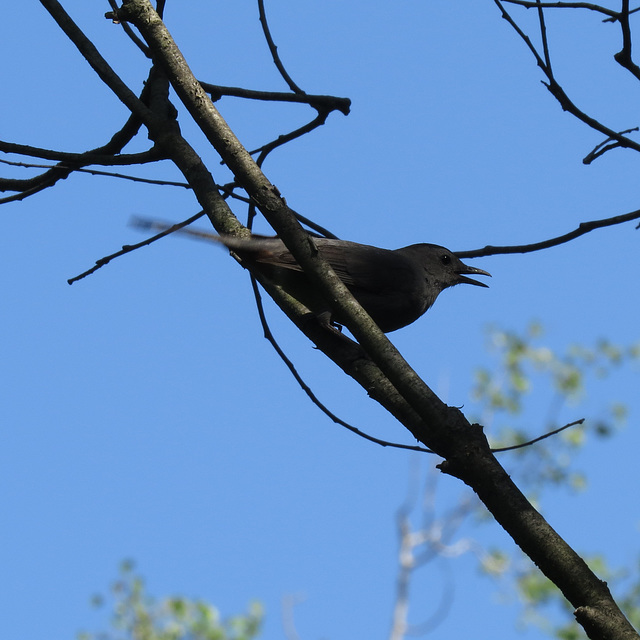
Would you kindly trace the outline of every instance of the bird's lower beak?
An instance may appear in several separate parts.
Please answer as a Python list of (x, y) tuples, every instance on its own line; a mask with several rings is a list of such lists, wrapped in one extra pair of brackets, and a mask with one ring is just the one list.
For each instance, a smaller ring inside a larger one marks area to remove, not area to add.
[(458, 271), (459, 279), (460, 283), (464, 283), (484, 287), (488, 287), (488, 285), (482, 282), (477, 281), (466, 277), (462, 274), (472, 274), (483, 275), (491, 277), (490, 273), (484, 270), (474, 267), (470, 267), (463, 264), (464, 268)]

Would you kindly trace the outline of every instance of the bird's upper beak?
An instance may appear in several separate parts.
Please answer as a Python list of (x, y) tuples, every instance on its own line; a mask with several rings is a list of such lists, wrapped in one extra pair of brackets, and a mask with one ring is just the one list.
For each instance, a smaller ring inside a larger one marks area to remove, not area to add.
[(488, 287), (488, 285), (482, 282), (477, 281), (466, 277), (462, 274), (472, 274), (483, 275), (491, 277), (491, 274), (484, 270), (475, 267), (471, 267), (466, 265), (462, 265), (462, 268), (457, 271), (459, 278), (459, 283), (465, 283), (483, 287)]

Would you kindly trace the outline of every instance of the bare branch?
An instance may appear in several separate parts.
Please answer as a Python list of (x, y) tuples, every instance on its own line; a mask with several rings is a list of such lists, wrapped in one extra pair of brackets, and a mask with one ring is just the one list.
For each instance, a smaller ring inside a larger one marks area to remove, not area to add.
[(640, 209), (626, 214), (608, 218), (580, 223), (577, 229), (568, 233), (543, 241), (524, 245), (504, 246), (496, 246), (488, 245), (481, 249), (469, 251), (455, 252), (460, 258), (471, 258), (491, 255), (521, 253), (527, 253), (540, 250), (545, 249), (565, 243), (592, 231), (596, 229), (603, 228), (620, 224), (633, 220), (640, 219)]
[[(56, 184), (59, 179), (64, 179), (69, 175), (69, 171), (65, 172), (61, 170), (55, 170), (41, 174), (32, 180), (29, 186), (25, 185), (18, 190), (21, 192), (0, 199), (0, 205), (16, 201), (21, 201), (39, 192)], [(9, 180), (3, 180), (0, 184), (0, 190), (13, 190), (12, 185), (15, 181)], [(6, 189), (1, 188), (4, 184), (8, 185)]]
[[(88, 165), (121, 166), (137, 164), (145, 164), (157, 161), (166, 157), (155, 147), (143, 152), (117, 155), (101, 153), (97, 150), (78, 153), (58, 151), (29, 145), (0, 141), (0, 151), (31, 157), (37, 157), (42, 159), (59, 161), (71, 165)], [(74, 168), (68, 166), (60, 168)]]
[[(123, 22), (113, 19), (113, 22), (122, 26), (123, 30), (135, 45), (147, 58), (151, 58), (149, 48), (145, 44), (133, 31), (127, 22)], [(114, 0), (108, 0), (109, 4), (112, 8), (113, 12), (117, 12), (118, 8), (117, 2)], [(112, 12), (105, 14), (105, 17), (112, 17)]]
[(284, 66), (277, 52), (277, 47), (275, 44), (271, 35), (267, 21), (264, 5), (264, 0), (258, 0), (258, 4), (260, 20), (265, 38), (272, 56), (274, 63), (283, 78), (293, 93), (304, 94), (306, 93), (300, 88), (297, 85), (289, 75)]
[[(154, 59), (203, 133), (233, 172), (236, 179), (284, 241), (314, 285), (348, 321), (349, 328), (363, 346), (347, 344), (321, 327), (300, 308), (300, 304), (266, 285), (278, 303), (324, 352), (361, 383), (369, 394), (379, 401), (417, 437), (445, 459), (438, 467), (443, 472), (458, 478), (473, 488), (495, 518), (576, 608), (587, 631), (592, 638), (638, 638), (613, 600), (608, 589), (533, 507), (491, 453), (480, 425), (471, 425), (457, 408), (445, 405), (418, 376), (350, 295), (344, 285), (322, 259), (278, 192), (261, 171), (199, 85), (173, 39), (148, 0), (125, 0), (117, 15), (133, 23), (149, 46)], [(228, 209), (210, 174), (193, 149), (171, 124), (169, 114), (143, 105), (122, 82), (76, 28), (70, 28), (56, 0), (42, 0), (99, 75), (124, 103), (145, 122), (152, 139), (166, 150), (191, 184), (202, 206), (221, 232), (229, 225), (237, 232), (241, 226)], [(543, 70), (547, 63), (539, 57)], [(550, 91), (555, 82), (550, 75)], [(158, 106), (166, 105), (163, 97)]]
[(636, 79), (640, 80), (640, 67), (633, 62), (631, 53), (632, 45), (631, 30), (629, 20), (630, 11), (629, 8), (629, 0), (622, 0), (622, 10), (619, 15), (618, 20), (621, 26), (623, 45), (621, 51), (615, 54), (614, 58), (617, 62), (631, 73)]
[(544, 18), (544, 12), (540, 2), (537, 2), (537, 7), (541, 38), (542, 39), (544, 56), (546, 67), (549, 69), (550, 73), (552, 69), (549, 51), (548, 43), (546, 26)]
[[(190, 185), (185, 182), (179, 182), (155, 179), (151, 179), (117, 173), (85, 168), (74, 168), (72, 172), (79, 173), (84, 173), (97, 176), (113, 177), (126, 180), (148, 184), (182, 187), (187, 189), (191, 189)], [(20, 190), (22, 184), (25, 188), (29, 188), (29, 184), (34, 178), (20, 180), (0, 179), (0, 191), (5, 190)], [(12, 166), (27, 168), (39, 168), (55, 170), (63, 170), (53, 165), (45, 165), (32, 163), (16, 162), (0, 159), (0, 163)], [(12, 183), (15, 183), (15, 188), (7, 186)]]
[[(135, 137), (141, 127), (141, 119), (135, 114), (131, 114), (121, 129), (117, 131), (105, 145), (82, 153), (69, 153), (14, 143), (0, 141), (0, 151), (22, 155), (60, 161), (59, 165), (38, 176), (23, 181), (7, 179), (0, 180), (0, 190), (20, 190), (19, 194), (0, 199), (0, 204), (24, 199), (56, 184), (58, 180), (65, 179), (73, 172), (88, 164), (102, 164), (108, 166), (121, 166), (151, 162), (166, 158), (156, 145), (143, 153), (131, 154), (121, 154), (122, 149)], [(151, 75), (141, 94), (141, 98), (147, 99), (152, 92), (154, 86)]]
[(164, 230), (157, 234), (138, 243), (131, 245), (124, 245), (121, 250), (97, 260), (94, 266), (86, 271), (78, 275), (67, 280), (68, 284), (70, 285), (90, 275), (116, 258), (146, 246), (195, 221), (205, 215), (205, 211), (201, 211), (190, 218), (181, 223), (178, 223), (169, 228)]
[(494, 448), (491, 449), (493, 453), (505, 452), (530, 446), (540, 441), (557, 434), (571, 427), (583, 424), (586, 419), (582, 418), (551, 431), (531, 440), (515, 445), (511, 445), (506, 447)]
[(265, 101), (290, 102), (294, 103), (307, 104), (317, 110), (337, 110), (346, 115), (350, 113), (351, 100), (347, 98), (339, 98), (334, 96), (280, 92), (263, 91), (218, 85), (200, 81), (201, 86), (210, 94), (214, 102), (225, 96)]
[(410, 478), (407, 497), (396, 513), (396, 523), (399, 541), (398, 562), (395, 599), (392, 625), (388, 640), (402, 640), (407, 635), (423, 635), (437, 627), (446, 615), (453, 600), (453, 585), (448, 574), (440, 595), (440, 601), (430, 618), (418, 624), (408, 624), (409, 593), (412, 575), (422, 566), (442, 555), (460, 555), (473, 547), (464, 539), (452, 545), (450, 541), (471, 511), (471, 504), (468, 498), (463, 500), (456, 505), (445, 515), (438, 518), (435, 511), (435, 493), (437, 478), (434, 468), (428, 473), (421, 503), (422, 526), (418, 529), (413, 531), (410, 517), (418, 502), (419, 469), (416, 465)]
[[(163, 157), (155, 147), (144, 153), (116, 156), (93, 152), (103, 150), (107, 147), (79, 154), (60, 152), (0, 141), (0, 150), (23, 155), (56, 159), (62, 159), (60, 164), (53, 167), (41, 174), (25, 180), (13, 179), (0, 179), (0, 191), (19, 191), (20, 193), (0, 199), (0, 204), (22, 200), (56, 184), (60, 179), (66, 179), (72, 172), (80, 170), (80, 165), (87, 164), (93, 164), (92, 159), (100, 160), (94, 164), (117, 165), (121, 166), (149, 162), (155, 162)], [(2, 161), (8, 164), (13, 164), (9, 161)], [(78, 162), (77, 166), (69, 165)], [(117, 158), (122, 159), (122, 162), (118, 162)]]
[[(605, 141), (598, 144), (594, 148), (583, 160), (583, 164), (588, 165), (608, 151), (615, 148), (619, 148), (620, 144), (608, 137)], [(639, 127), (634, 127), (620, 132), (618, 133), (621, 135), (639, 131)]]
[(584, 2), (539, 2), (536, 0), (502, 0), (507, 3), (522, 6), (526, 8), (557, 8), (580, 9), (585, 9), (600, 13), (616, 19), (618, 18), (619, 13), (603, 6)]
[[(619, 19), (619, 14), (618, 14), (614, 17), (608, 18), (603, 20), (603, 22), (607, 23), (608, 22), (615, 22)], [(635, 9), (629, 10), (628, 14), (631, 15), (639, 11), (640, 11), (640, 7), (636, 7)]]
[(40, 0), (41, 3), (91, 66), (98, 76), (131, 111), (139, 117), (151, 121), (156, 121), (155, 115), (133, 92), (114, 71), (98, 51), (95, 46), (72, 20), (57, 0)]
[(304, 135), (325, 124), (329, 112), (325, 111), (321, 111), (313, 120), (297, 129), (287, 134), (280, 135), (277, 139), (251, 151), (250, 154), (254, 155), (261, 152), (261, 156), (257, 161), (258, 166), (262, 166), (264, 160), (268, 154), (277, 148), (291, 141)]
[[(532, 53), (538, 65), (549, 81), (543, 82), (549, 91), (556, 99), (562, 108), (593, 129), (616, 141), (620, 147), (628, 148), (640, 152), (640, 144), (623, 136), (582, 111), (573, 103), (555, 78), (550, 67), (541, 56), (529, 38), (518, 25), (504, 7), (503, 0), (493, 0), (500, 10), (503, 17), (520, 37)], [(539, 6), (536, 2), (534, 6)]]
[(271, 331), (265, 314), (261, 296), (255, 279), (252, 275), (251, 282), (258, 312), (263, 331), (264, 336), (287, 367), (294, 378), (300, 387), (312, 402), (328, 417), (335, 423), (347, 429), (353, 433), (365, 439), (381, 446), (415, 451), (427, 453), (434, 453), (433, 451), (416, 445), (408, 445), (395, 443), (377, 438), (364, 432), (343, 420), (330, 411), (317, 397), (311, 388), (305, 383), (292, 362), (286, 355), (276, 340)]

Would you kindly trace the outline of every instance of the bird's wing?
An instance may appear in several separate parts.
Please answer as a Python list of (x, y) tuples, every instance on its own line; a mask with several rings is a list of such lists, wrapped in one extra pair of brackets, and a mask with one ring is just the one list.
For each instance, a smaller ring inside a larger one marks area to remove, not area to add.
[(371, 246), (354, 243), (349, 243), (347, 247), (339, 247), (334, 252), (334, 247), (330, 245), (325, 249), (321, 247), (321, 252), (327, 259), (343, 282), (353, 288), (363, 291), (368, 291), (380, 295), (388, 292), (401, 291), (408, 285), (413, 283), (416, 276), (416, 272), (410, 260), (394, 251)]
[[(410, 259), (398, 252), (352, 242), (315, 237), (314, 241), (321, 255), (332, 267), (340, 279), (352, 289), (381, 293), (400, 290), (413, 283), (416, 276), (415, 268)], [(249, 239), (229, 242), (227, 246), (255, 262), (294, 272), (302, 272), (301, 268), (280, 238), (272, 238), (255, 236)]]

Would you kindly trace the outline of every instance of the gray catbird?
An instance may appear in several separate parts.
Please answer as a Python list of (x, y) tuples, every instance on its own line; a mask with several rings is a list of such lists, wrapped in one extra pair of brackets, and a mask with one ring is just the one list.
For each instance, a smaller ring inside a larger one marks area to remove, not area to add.
[[(440, 292), (448, 287), (463, 283), (486, 287), (486, 284), (467, 278), (465, 274), (491, 275), (484, 270), (463, 264), (459, 258), (446, 248), (431, 244), (417, 244), (394, 250), (389, 250), (337, 239), (313, 238), (319, 253), (331, 266), (361, 305), (384, 332), (391, 332), (414, 322), (432, 306)], [(292, 255), (280, 239), (257, 236), (248, 239), (221, 238), (222, 242), (247, 262), (249, 267), (256, 269), (278, 284), (317, 315), (321, 321), (343, 323), (339, 315), (332, 314), (330, 308), (304, 274)]]
[[(432, 306), (440, 292), (446, 288), (463, 283), (486, 287), (486, 284), (467, 278), (465, 274), (491, 275), (486, 271), (463, 264), (459, 258), (446, 248), (432, 244), (414, 244), (394, 251), (337, 239), (313, 238), (319, 253), (331, 266), (361, 305), (384, 332), (391, 332), (414, 322)], [(280, 286), (310, 309), (324, 324), (343, 323), (339, 315), (333, 314), (330, 307), (310, 282), (282, 241), (276, 237), (254, 236), (245, 239), (227, 236), (214, 236), (205, 232), (194, 232), (184, 229), (188, 233), (223, 243), (237, 254), (249, 268), (258, 271)], [(166, 229), (171, 225), (144, 219), (135, 219), (134, 224), (139, 227)]]

